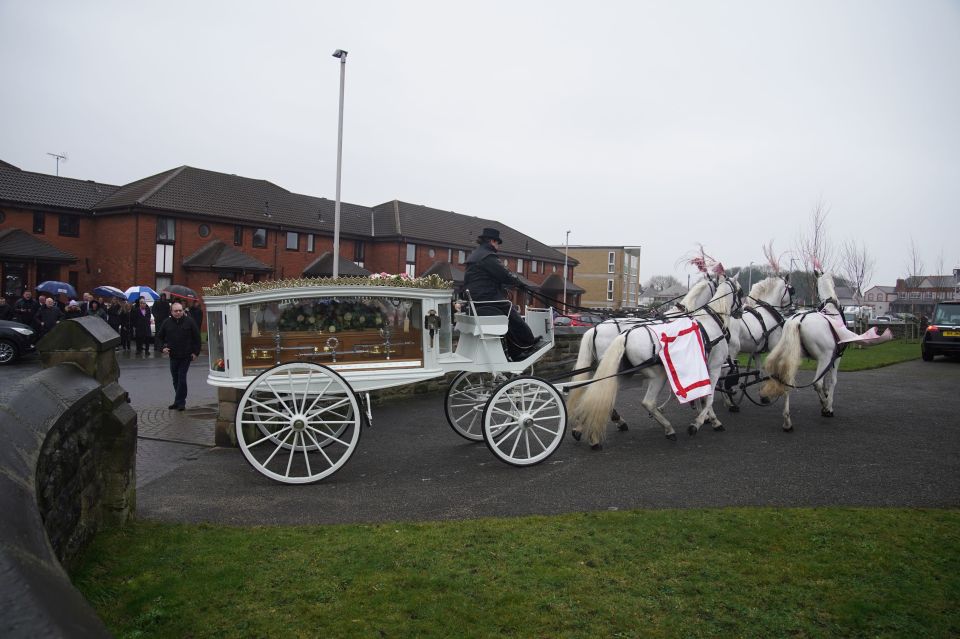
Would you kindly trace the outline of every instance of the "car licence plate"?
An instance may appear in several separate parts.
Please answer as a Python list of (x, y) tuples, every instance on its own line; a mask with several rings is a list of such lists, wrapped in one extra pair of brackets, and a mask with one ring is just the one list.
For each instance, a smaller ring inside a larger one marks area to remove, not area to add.
[(949, 337), (960, 337), (960, 331), (944, 331), (942, 336)]

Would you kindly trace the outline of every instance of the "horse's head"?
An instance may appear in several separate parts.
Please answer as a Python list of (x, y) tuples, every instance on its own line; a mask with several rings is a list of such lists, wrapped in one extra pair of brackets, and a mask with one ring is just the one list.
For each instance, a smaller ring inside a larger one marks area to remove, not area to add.
[(789, 275), (783, 276), (776, 275), (765, 278), (752, 286), (749, 297), (753, 300), (779, 308), (786, 308), (792, 305), (792, 300), (794, 292), (793, 288), (789, 283)]
[(726, 325), (733, 309), (739, 309), (741, 289), (736, 279), (723, 277), (707, 305), (712, 310), (723, 319), (723, 325)]
[(833, 277), (830, 273), (821, 272), (817, 278), (816, 281), (818, 297), (823, 304), (831, 300), (835, 301), (838, 299), (835, 289)]

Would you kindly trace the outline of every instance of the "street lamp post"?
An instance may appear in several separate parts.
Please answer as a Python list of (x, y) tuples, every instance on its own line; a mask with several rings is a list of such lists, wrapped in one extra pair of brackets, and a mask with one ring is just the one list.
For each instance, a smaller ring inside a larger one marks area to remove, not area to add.
[(339, 278), (339, 250), (340, 228), (342, 148), (345, 77), (345, 68), (348, 52), (338, 48), (332, 55), (340, 60), (340, 83), (338, 133), (337, 156), (334, 225), (333, 252), (333, 264), (332, 275), (334, 279)]
[(753, 264), (752, 260), (749, 264), (748, 281), (748, 286), (747, 293), (748, 291), (748, 294), (752, 287), (752, 270), (754, 262)]
[(567, 298), (567, 288), (568, 266), (569, 237), (571, 230), (566, 231), (563, 277), (563, 300), (565, 308), (563, 310), (564, 314), (566, 312)]

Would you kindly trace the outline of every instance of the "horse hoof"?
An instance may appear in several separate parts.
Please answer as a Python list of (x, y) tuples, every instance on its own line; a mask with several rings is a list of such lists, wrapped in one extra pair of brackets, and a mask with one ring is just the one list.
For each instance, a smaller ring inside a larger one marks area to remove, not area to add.
[(666, 438), (671, 441), (677, 441), (677, 437), (676, 433), (672, 433), (667, 435), (666, 434)]
[(730, 406), (728, 410), (732, 413), (738, 413), (740, 412), (740, 408), (741, 407), (733, 405), (735, 406)]
[(582, 437), (582, 433), (579, 431), (575, 430), (571, 430), (571, 435), (575, 441), (580, 441)]
[(623, 432), (625, 432), (629, 430), (628, 424), (624, 423), (620, 423), (618, 426), (618, 431)]
[(823, 417), (833, 418), (834, 414), (832, 410), (822, 410), (821, 413)]
[(783, 430), (784, 433), (791, 433), (793, 432), (793, 428), (792, 425), (788, 427), (784, 427)]
[(716, 432), (723, 432), (725, 431), (725, 427), (721, 424), (714, 427), (713, 426), (713, 430)]
[(598, 451), (602, 449), (602, 444), (598, 444), (600, 443), (591, 445), (591, 450)]
[(771, 399), (769, 397), (761, 396), (760, 398), (761, 404), (765, 405), (769, 405), (771, 403)]
[(689, 436), (694, 436), (697, 434), (699, 429), (693, 425), (690, 425), (687, 430)]

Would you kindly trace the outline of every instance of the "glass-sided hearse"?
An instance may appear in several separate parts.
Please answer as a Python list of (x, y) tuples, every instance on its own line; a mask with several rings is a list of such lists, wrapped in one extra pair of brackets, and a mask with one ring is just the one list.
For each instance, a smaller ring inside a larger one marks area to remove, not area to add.
[(245, 389), (237, 407), (235, 422), (237, 441), (247, 460), (262, 474), (285, 483), (309, 483), (325, 478), (343, 466), (356, 448), (363, 422), (370, 419), (368, 391), (424, 381), (458, 370), (444, 401), (448, 421), (457, 433), (471, 440), (484, 440), (497, 457), (510, 464), (525, 466), (543, 461), (557, 448), (565, 432), (566, 416), (561, 393), (547, 381), (519, 375), (553, 347), (553, 326), (551, 309), (527, 309), (526, 321), (544, 345), (522, 361), (508, 362), (501, 341), (507, 330), (507, 317), (476, 315), (470, 302), (456, 304), (449, 283), (434, 277), (411, 280), (395, 276), (239, 284), (225, 281), (205, 291), (210, 367), (208, 382), (213, 386)]

